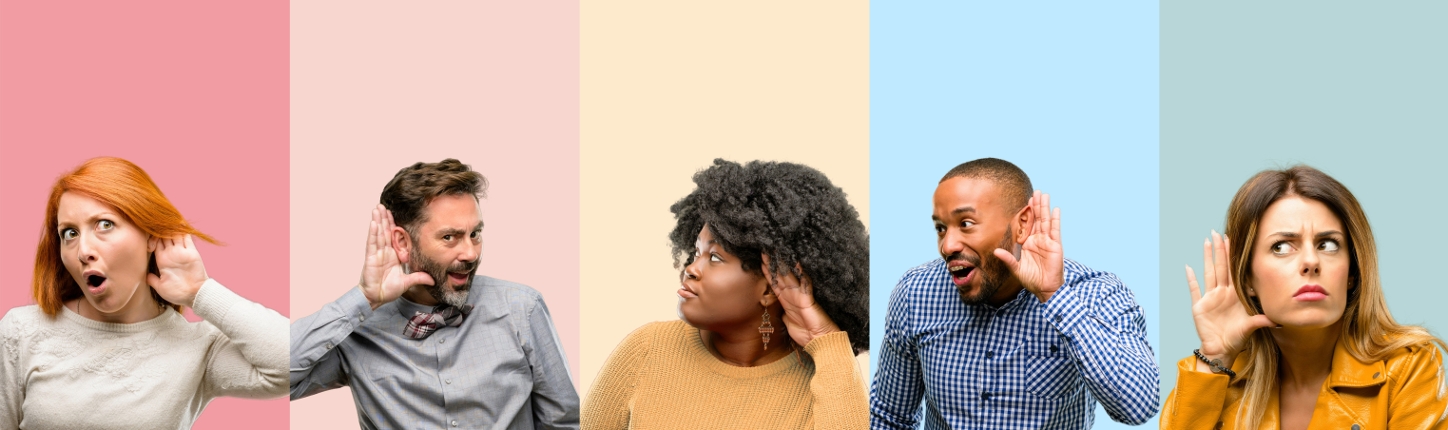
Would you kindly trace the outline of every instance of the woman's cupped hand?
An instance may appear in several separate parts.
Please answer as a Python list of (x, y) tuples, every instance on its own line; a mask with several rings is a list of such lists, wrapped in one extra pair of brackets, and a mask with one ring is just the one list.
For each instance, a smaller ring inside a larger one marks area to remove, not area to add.
[(148, 245), (153, 254), (159, 274), (149, 274), (147, 278), (148, 284), (164, 299), (171, 303), (188, 307), (192, 307), (195, 297), (204, 282), (209, 279), (198, 251), (191, 235), (189, 234), (180, 237), (170, 238), (151, 238)]

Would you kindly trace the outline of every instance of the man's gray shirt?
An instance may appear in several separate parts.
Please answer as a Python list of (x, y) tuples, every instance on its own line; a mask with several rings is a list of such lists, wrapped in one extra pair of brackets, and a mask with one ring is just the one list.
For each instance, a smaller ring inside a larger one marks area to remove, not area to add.
[(291, 323), (290, 383), (292, 400), (342, 386), (351, 387), (361, 428), (574, 429), (579, 428), (579, 397), (571, 381), (564, 354), (541, 294), (527, 286), (484, 276), (474, 276), (467, 302), (475, 306), (459, 327), (442, 327), (425, 339), (409, 339), (402, 332), (415, 312), (430, 312), (432, 308), (401, 298), (372, 310), (364, 295), (356, 287), (314, 314)]

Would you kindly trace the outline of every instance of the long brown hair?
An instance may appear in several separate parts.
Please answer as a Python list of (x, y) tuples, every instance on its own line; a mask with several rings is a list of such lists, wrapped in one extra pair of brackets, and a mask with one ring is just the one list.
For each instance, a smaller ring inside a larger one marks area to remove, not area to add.
[[(67, 192), (79, 193), (115, 208), (120, 214), (146, 234), (153, 237), (171, 238), (189, 234), (217, 245), (216, 240), (194, 228), (188, 223), (143, 170), (129, 161), (112, 157), (98, 157), (89, 160), (57, 179), (47, 203), (45, 221), (36, 255), (36, 262), (32, 285), (33, 295), (41, 310), (50, 317), (56, 315), (65, 301), (82, 297), (83, 293), (64, 266), (60, 255), (57, 214), (61, 196)], [(152, 290), (151, 294), (157, 302), (179, 311), (181, 306), (169, 303)], [(150, 269), (154, 274), (154, 259)]]
[[(1251, 269), (1252, 253), (1259, 223), (1269, 207), (1282, 198), (1295, 196), (1323, 203), (1344, 224), (1350, 263), (1347, 301), (1338, 342), (1356, 359), (1365, 362), (1382, 360), (1401, 348), (1435, 343), (1447, 350), (1445, 344), (1422, 327), (1396, 323), (1388, 310), (1380, 282), (1375, 242), (1366, 216), (1357, 200), (1345, 186), (1323, 172), (1305, 165), (1298, 165), (1282, 170), (1265, 170), (1255, 175), (1238, 190), (1228, 210), (1225, 229), (1232, 249), (1232, 281), (1249, 314), (1255, 315), (1264, 313), (1259, 301), (1247, 299), (1253, 276)], [(1245, 370), (1240, 376), (1247, 384), (1237, 415), (1237, 428), (1258, 428), (1273, 388), (1277, 382), (1280, 351), (1269, 331), (1258, 330), (1249, 337), (1244, 353)]]

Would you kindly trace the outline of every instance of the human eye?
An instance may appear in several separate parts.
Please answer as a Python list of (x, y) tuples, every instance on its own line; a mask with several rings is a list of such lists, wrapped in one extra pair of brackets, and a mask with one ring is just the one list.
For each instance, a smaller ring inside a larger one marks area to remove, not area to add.
[(962, 220), (961, 223), (961, 227), (967, 229), (974, 226), (976, 223), (972, 221), (968, 220)]
[(449, 242), (453, 240), (454, 236), (453, 234), (447, 234), (442, 236), (442, 240), (444, 241), (448, 241)]
[(115, 227), (115, 225), (112, 221), (103, 219), (97, 222), (97, 228), (100, 230), (109, 230)]
[(934, 226), (935, 230), (937, 234), (942, 234), (945, 232), (946, 228), (944, 224), (939, 223), (935, 223)]
[(1320, 251), (1329, 252), (1335, 252), (1339, 250), (1340, 246), (1339, 242), (1335, 239), (1328, 239), (1321, 242), (1318, 247)]
[(60, 235), (61, 239), (65, 240), (69, 240), (73, 239), (78, 236), (78, 232), (73, 228), (66, 228), (60, 231)]
[(1292, 247), (1291, 244), (1285, 241), (1280, 241), (1273, 244), (1270, 249), (1274, 255), (1284, 255), (1292, 251)]
[(710, 261), (713, 262), (723, 262), (723, 259), (719, 254), (715, 253), (710, 253)]

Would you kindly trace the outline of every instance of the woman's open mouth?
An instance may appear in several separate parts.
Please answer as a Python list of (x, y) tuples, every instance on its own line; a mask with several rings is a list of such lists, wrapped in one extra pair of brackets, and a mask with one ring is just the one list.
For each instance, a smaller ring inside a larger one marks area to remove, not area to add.
[(86, 286), (92, 294), (99, 294), (105, 290), (107, 278), (100, 275), (93, 274), (85, 276)]

